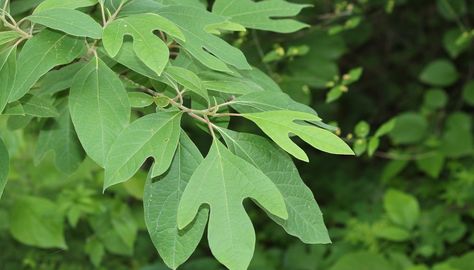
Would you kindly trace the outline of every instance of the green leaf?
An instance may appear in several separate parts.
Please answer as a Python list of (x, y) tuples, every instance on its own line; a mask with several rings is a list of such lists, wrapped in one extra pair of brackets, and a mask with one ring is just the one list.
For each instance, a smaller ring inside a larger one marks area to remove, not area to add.
[(207, 72), (203, 73), (200, 73), (199, 76), (203, 81), (204, 86), (209, 90), (224, 93), (241, 95), (259, 91), (263, 91), (263, 88), (259, 85), (255, 83), (252, 79), (240, 77), (236, 77), (226, 74), (214, 72)]
[(103, 35), (103, 44), (108, 54), (112, 57), (117, 56), (123, 44), (125, 35), (133, 37), (133, 48), (138, 58), (148, 67), (160, 76), (169, 61), (169, 50), (164, 41), (154, 34), (154, 31), (158, 30), (162, 31), (175, 38), (183, 41), (186, 39), (180, 29), (171, 21), (157, 14), (142, 14), (138, 15), (134, 15), (116, 20), (109, 24), (105, 29)]
[(474, 145), (474, 139), (472, 131), (471, 116), (465, 113), (458, 113), (453, 113), (447, 118), (445, 131), (442, 136), (441, 143), (441, 150), (446, 156), (451, 157), (457, 158), (468, 155), (472, 154), (473, 149)]
[(10, 165), (9, 164), (9, 154), (8, 150), (1, 137), (0, 138), (0, 200), (1, 198), (4, 190), (7, 183), (9, 170)]
[(428, 175), (433, 178), (438, 178), (443, 168), (445, 160), (445, 158), (442, 154), (438, 153), (436, 153), (431, 156), (425, 157), (426, 158), (421, 158), (416, 160), (416, 164), (418, 168), (419, 169)]
[(462, 42), (461, 45), (458, 41), (458, 39), (462, 36), (463, 32), (458, 28), (453, 28), (453, 29), (446, 32), (445, 33), (443, 37), (443, 44), (446, 51), (447, 51), (451, 58), (456, 58), (469, 48), (469, 42)]
[(463, 89), (463, 98), (466, 103), (472, 106), (474, 106), (474, 80), (472, 80), (465, 84), (465, 85)]
[(93, 264), (93, 265), (97, 267), (101, 265), (100, 264), (105, 254), (105, 249), (103, 244), (96, 238), (88, 238), (86, 244), (84, 248), (85, 253), (89, 256), (89, 258)]
[(299, 137), (314, 147), (322, 151), (335, 154), (352, 155), (354, 154), (350, 147), (341, 139), (332, 132), (307, 124), (296, 123), (295, 121), (320, 121), (321, 119), (315, 115), (301, 112), (281, 110), (279, 111), (271, 111), (255, 113), (243, 114), (244, 117), (254, 122), (274, 141), (283, 149), (298, 159), (308, 162), (309, 160), (304, 151), (289, 138), (290, 133)]
[(147, 107), (153, 104), (154, 100), (155, 99), (151, 96), (145, 93), (141, 92), (129, 92), (128, 95), (130, 102), (132, 108), (142, 108)]
[(455, 20), (466, 13), (467, 12), (467, 8), (465, 0), (437, 0), (437, 4), (438, 10), (443, 17), (449, 20)]
[(9, 43), (16, 40), (20, 38), (22, 36), (16, 31), (4, 31), (0, 32), (0, 46), (1, 46), (5, 44)]
[(84, 40), (79, 38), (56, 32), (46, 29), (27, 41), (19, 54), (17, 66), (17, 72), (15, 80), (9, 100), (15, 101), (23, 97), (38, 80), (51, 69), (57, 66), (67, 64), (71, 62), (80, 55), (84, 53), (85, 49)]
[(51, 117), (55, 117), (59, 116), (59, 113), (52, 103), (53, 103), (53, 100), (45, 97), (41, 97), (28, 94), (27, 93), (20, 101), (23, 107), (24, 114), (36, 117), (42, 117), (46, 118)]
[(419, 207), (418, 202), (415, 197), (411, 195), (394, 189), (389, 189), (386, 193), (384, 197), (384, 207), (387, 214), (391, 221), (398, 225), (402, 226), (409, 230), (413, 229), (413, 228), (418, 221), (420, 215), (420, 211)]
[(79, 8), (92, 6), (97, 4), (97, 0), (46, 0), (37, 6), (33, 13), (34, 14), (47, 10), (51, 9), (60, 8), (75, 9)]
[(431, 109), (435, 109), (434, 110), (442, 108), (447, 104), (448, 100), (448, 96), (444, 90), (440, 89), (430, 89), (425, 93), (424, 100), (424, 105), (425, 105)]
[(16, 58), (16, 52), (17, 48), (15, 47), (7, 48), (0, 52), (0, 110), (0, 114), (2, 113), (6, 106), (8, 102), (9, 98), (15, 78), (17, 61)]
[(282, 194), (286, 204), (288, 213), (288, 219), (282, 219), (267, 212), (272, 219), (286, 230), (286, 232), (297, 237), (306, 244), (325, 244), (331, 242), (319, 207), (311, 191), (305, 184), (301, 178), (296, 167), (290, 157), (282, 150), (272, 144), (266, 139), (256, 135), (234, 132), (229, 130), (219, 129), (231, 151), (263, 172), (277, 187)]
[(311, 114), (317, 115), (317, 113), (311, 108), (295, 101), (289, 96), (283, 92), (265, 91), (259, 91), (243, 95), (235, 99), (235, 103), (231, 106), (241, 113), (250, 113), (267, 111), (284, 110), (290, 110), (294, 111), (305, 112)]
[(410, 236), (410, 232), (406, 229), (405, 228), (394, 225), (383, 223), (378, 224), (374, 225), (374, 231), (376, 236), (380, 238), (392, 241), (398, 241), (396, 242), (404, 241), (408, 240)]
[(34, 23), (43, 25), (49, 28), (61, 31), (74, 36), (83, 37), (89, 37), (95, 39), (101, 39), (102, 35), (102, 27), (93, 19), (89, 15), (73, 9), (63, 8), (53, 8), (38, 12), (33, 15), (27, 17), (27, 19)]
[(151, 177), (155, 177), (164, 173), (169, 167), (171, 163), (178, 144), (180, 133), (180, 122), (182, 114), (177, 112), (158, 112), (141, 118), (135, 121), (120, 134), (113, 144), (108, 155), (105, 165), (105, 174), (104, 189), (116, 184), (124, 182), (131, 178), (139, 169), (145, 160), (150, 157), (154, 158), (155, 164), (152, 170)]
[(10, 232), (15, 239), (26, 245), (42, 248), (56, 248), (67, 249), (64, 238), (63, 217), (56, 204), (44, 198), (32, 197), (23, 196), (16, 199), (10, 209), (9, 215), (10, 227)]
[(284, 33), (289, 33), (297, 31), (308, 26), (309, 25), (287, 18), (297, 15), (303, 8), (311, 6), (291, 3), (281, 0), (273, 0), (257, 2), (250, 0), (216, 0), (212, 12), (225, 17), (230, 17), (231, 21), (242, 25), (248, 28)]
[(211, 251), (216, 258), (229, 269), (247, 269), (252, 258), (255, 246), (255, 233), (251, 221), (247, 215), (241, 201), (247, 198), (251, 198), (260, 206), (276, 216), (286, 220), (288, 216), (283, 197), (271, 180), (260, 171), (242, 159), (234, 155), (218, 141), (214, 141), (209, 153), (193, 174), (181, 198), (178, 211), (178, 225), (181, 230), (187, 227), (194, 219), (200, 208), (204, 204), (208, 204), (211, 212), (208, 228), (208, 238)]
[(371, 252), (365, 251), (357, 251), (359, 252), (347, 253), (344, 255), (329, 269), (332, 270), (382, 270), (393, 270), (398, 269), (391, 264), (383, 255)]
[(439, 59), (431, 62), (424, 68), (419, 77), (422, 82), (435, 86), (444, 87), (450, 86), (458, 80), (459, 74), (454, 65), (451, 61), (444, 59)]
[(159, 14), (174, 22), (183, 32), (186, 40), (178, 39), (177, 42), (196, 59), (206, 66), (214, 70), (230, 73), (233, 71), (227, 65), (233, 66), (239, 69), (251, 69), (243, 53), (220, 38), (207, 32), (207, 27), (214, 25), (220, 25), (228, 20), (227, 18), (219, 16), (202, 9), (189, 6), (171, 6), (160, 9)]
[(60, 112), (60, 116), (56, 119), (52, 119), (48, 122), (45, 125), (40, 132), (33, 161), (37, 164), (43, 159), (46, 154), (53, 151), (55, 158), (55, 164), (58, 169), (66, 174), (70, 174), (77, 170), (77, 169), (85, 157), (85, 154), (78, 139), (71, 121), (68, 106), (64, 104)]
[(427, 132), (428, 126), (427, 120), (421, 115), (417, 113), (408, 112), (400, 115), (396, 117), (393, 129), (391, 130), (389, 135), (395, 144), (408, 144), (415, 143), (421, 141), (425, 137)]
[(168, 66), (165, 71), (165, 74), (174, 80), (181, 85), (187, 90), (191, 91), (202, 97), (207, 101), (209, 101), (209, 97), (207, 91), (204, 86), (200, 78), (194, 73), (184, 68), (173, 66)]
[(37, 93), (42, 96), (47, 95), (51, 96), (63, 90), (65, 90), (71, 87), (75, 76), (87, 63), (85, 62), (77, 62), (66, 66), (60, 69), (50, 71), (44, 76), (41, 79), (36, 85), (37, 89)]
[(177, 268), (189, 258), (196, 248), (202, 238), (208, 217), (208, 210), (204, 209), (200, 210), (195, 221), (183, 231), (178, 230), (177, 217), (178, 205), (184, 191), (192, 175), (203, 159), (202, 155), (188, 136), (183, 131), (180, 140), (170, 168), (165, 174), (156, 179), (152, 179), (150, 173), (145, 186), (144, 205), (145, 215), (145, 219), (150, 236), (161, 257), (168, 266), (173, 269)]
[(90, 62), (81, 69), (75, 77), (70, 91), (69, 106), (71, 118), (79, 138), (87, 154), (100, 166), (104, 166), (106, 158), (112, 144), (119, 134), (129, 123), (131, 110), (127, 93), (117, 75), (103, 62), (97, 58), (93, 58)]

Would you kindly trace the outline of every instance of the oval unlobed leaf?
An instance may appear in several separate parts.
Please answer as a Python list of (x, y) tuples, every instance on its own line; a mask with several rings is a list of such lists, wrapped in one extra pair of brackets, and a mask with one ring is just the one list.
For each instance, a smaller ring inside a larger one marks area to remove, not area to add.
[(288, 214), (282, 194), (269, 178), (260, 171), (244, 160), (234, 155), (218, 141), (214, 141), (210, 151), (205, 159), (198, 167), (192, 176), (182, 196), (178, 211), (178, 225), (180, 229), (185, 229), (195, 218), (203, 204), (209, 205), (211, 211), (208, 228), (208, 238), (211, 251), (216, 258), (229, 269), (247, 269), (253, 255), (256, 241), (253, 225), (242, 204), (244, 199), (251, 198), (270, 213), (283, 219), (288, 219)]
[(36, 8), (33, 13), (34, 14), (47, 10), (51, 9), (60, 8), (74, 9), (96, 5), (98, 1), (96, 0), (46, 0), (42, 2), (41, 2)]
[(65, 8), (53, 8), (38, 12), (26, 18), (32, 22), (43, 25), (49, 28), (61, 31), (74, 36), (83, 37), (88, 37), (96, 39), (100, 39), (102, 36), (102, 27), (90, 16), (77, 10)]
[(148, 157), (154, 157), (155, 163), (152, 169), (151, 177), (156, 177), (166, 172), (170, 165), (177, 147), (180, 135), (180, 122), (182, 114), (179, 112), (158, 112), (138, 119), (129, 126), (120, 134), (112, 145), (105, 164), (105, 171), (104, 190), (113, 185), (127, 181), (136, 173)]
[(14, 83), (11, 92), (9, 102), (15, 101), (23, 97), (39, 79), (54, 67), (70, 63), (80, 55), (85, 52), (84, 40), (80, 38), (71, 36), (46, 29), (27, 41), (19, 54), (17, 62), (17, 71)]
[(100, 166), (104, 166), (108, 152), (120, 132), (129, 124), (131, 108), (127, 93), (122, 83), (118, 77), (103, 61), (98, 58), (94, 58), (79, 71), (75, 77), (70, 91), (69, 106), (72, 121), (78, 136), (87, 154)]

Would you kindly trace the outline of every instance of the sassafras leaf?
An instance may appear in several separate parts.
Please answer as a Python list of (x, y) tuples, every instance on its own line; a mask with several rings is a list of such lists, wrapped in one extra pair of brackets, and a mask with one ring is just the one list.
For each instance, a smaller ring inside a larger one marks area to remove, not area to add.
[(148, 157), (153, 157), (156, 161), (151, 173), (151, 177), (155, 177), (164, 173), (169, 167), (172, 161), (179, 140), (180, 132), (180, 122), (182, 114), (178, 112), (160, 112), (158, 113), (150, 114), (135, 121), (121, 133), (113, 144), (107, 157), (105, 165), (105, 176), (104, 189), (116, 184), (124, 182), (131, 178), (139, 169)]
[(229, 269), (242, 270), (247, 269), (253, 255), (256, 240), (253, 225), (242, 204), (244, 199), (251, 198), (270, 213), (283, 219), (287, 219), (288, 215), (282, 194), (269, 178), (260, 171), (244, 160), (234, 155), (218, 141), (214, 141), (209, 153), (193, 174), (183, 194), (178, 211), (178, 225), (181, 230), (185, 228), (194, 220), (202, 204), (208, 204), (210, 208), (210, 215), (208, 229), (208, 238), (211, 251), (216, 258)]
[(196, 219), (185, 231), (179, 231), (177, 223), (177, 212), (180, 199), (192, 175), (203, 159), (202, 155), (188, 136), (183, 131), (177, 149), (169, 170), (161, 176), (153, 179), (149, 176), (145, 185), (144, 204), (146, 224), (152, 240), (159, 253), (164, 261), (170, 268), (175, 269), (187, 260), (192, 254), (202, 238), (208, 217), (208, 210), (204, 208), (200, 210)]
[(9, 96), (11, 92), (15, 77), (16, 71), (17, 60), (16, 59), (16, 46), (10, 48), (6, 48), (0, 52), (0, 110), (0, 114), (2, 113), (6, 106), (8, 102)]
[(169, 50), (164, 41), (154, 34), (154, 31), (159, 30), (164, 32), (173, 37), (184, 41), (185, 39), (180, 29), (171, 21), (157, 14), (142, 14), (138, 15), (134, 15), (116, 20), (108, 25), (105, 29), (103, 35), (103, 40), (104, 46), (107, 52), (111, 57), (115, 57), (119, 52), (124, 40), (125, 35), (133, 37), (133, 48), (136, 54), (141, 61), (158, 75), (160, 75), (167, 64), (169, 60)]
[(69, 107), (73, 123), (79, 138), (87, 154), (100, 166), (104, 166), (105, 161), (110, 148), (120, 132), (129, 124), (130, 114), (131, 109), (127, 93), (122, 83), (116, 74), (103, 62), (97, 58), (93, 58), (90, 62), (81, 69), (74, 78), (73, 84), (70, 91), (69, 103)]
[(340, 138), (332, 132), (307, 124), (298, 123), (295, 121), (320, 121), (321, 119), (315, 115), (307, 113), (294, 111), (281, 110), (277, 111), (269, 111), (254, 113), (243, 114), (244, 117), (254, 122), (274, 141), (282, 148), (295, 157), (304, 161), (310, 161), (304, 151), (289, 138), (290, 133), (296, 135), (314, 147), (322, 151), (334, 154), (354, 155), (352, 149)]

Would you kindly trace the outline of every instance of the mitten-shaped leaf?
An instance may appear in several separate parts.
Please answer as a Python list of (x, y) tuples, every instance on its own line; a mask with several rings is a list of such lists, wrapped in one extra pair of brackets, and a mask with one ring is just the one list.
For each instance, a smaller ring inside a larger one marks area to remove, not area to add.
[(271, 143), (265, 138), (253, 134), (239, 133), (225, 129), (219, 129), (230, 150), (238, 156), (244, 159), (268, 176), (278, 188), (284, 197), (288, 212), (288, 219), (285, 220), (270, 214), (271, 218), (285, 229), (288, 233), (297, 237), (305, 243), (312, 244), (331, 243), (325, 224), (324, 225), (323, 216), (315, 199), (312, 192), (305, 184), (301, 178), (296, 167), (289, 155), (275, 145)]
[(180, 133), (180, 122), (182, 114), (179, 112), (159, 112), (140, 118), (134, 122), (122, 132), (112, 146), (105, 165), (105, 176), (104, 189), (116, 184), (127, 181), (135, 174), (147, 158), (152, 157), (156, 160), (151, 173), (151, 177), (155, 177), (164, 173), (169, 167), (171, 163), (179, 141)]
[[(322, 151), (334, 154), (354, 155), (352, 149), (338, 136), (331, 132), (303, 122), (306, 121), (320, 121), (321, 119), (315, 115), (303, 112), (281, 110), (277, 111), (268, 111), (256, 113), (243, 114), (244, 117), (254, 122), (275, 142), (286, 151), (298, 159), (308, 162), (309, 160), (304, 151), (289, 138), (290, 133), (296, 135), (314, 147)], [(302, 123), (295, 122), (300, 120)]]
[(0, 115), (6, 107), (10, 95), (15, 78), (16, 70), (16, 46), (12, 47), (6, 48), (0, 51), (0, 111)]
[(243, 53), (236, 48), (230, 45), (222, 39), (206, 31), (206, 28), (214, 25), (220, 25), (226, 22), (228, 18), (218, 16), (203, 9), (186, 6), (171, 6), (160, 9), (159, 14), (167, 18), (175, 23), (181, 28), (186, 38), (186, 43), (179, 39), (178, 41), (190, 54), (203, 64), (212, 69), (225, 72), (232, 72), (226, 64), (233, 66), (239, 69), (251, 69)]
[(286, 18), (297, 15), (304, 8), (310, 5), (306, 5), (296, 4), (281, 0), (271, 0), (256, 2), (249, 0), (217, 0), (213, 7), (213, 12), (226, 17), (230, 17), (232, 22), (238, 23), (248, 28), (285, 33), (295, 32), (305, 27), (309, 25), (291, 19)]
[(5, 187), (7, 182), (7, 178), (9, 171), (9, 154), (7, 149), (0, 136), (0, 198), (2, 197), (3, 191)]
[(19, 55), (17, 65), (17, 72), (15, 80), (9, 100), (14, 102), (24, 96), (39, 79), (54, 67), (70, 63), (85, 51), (84, 39), (70, 36), (66, 34), (46, 29), (27, 41), (23, 47)]
[(128, 35), (133, 38), (133, 47), (136, 54), (141, 61), (158, 75), (160, 75), (167, 64), (169, 60), (169, 49), (165, 42), (153, 32), (157, 30), (162, 31), (174, 38), (184, 41), (185, 39), (180, 29), (171, 21), (157, 14), (141, 14), (139, 15), (134, 15), (116, 20), (108, 25), (105, 29), (103, 35), (103, 43), (107, 52), (111, 57), (115, 57), (119, 52), (124, 41), (124, 37)]
[(161, 257), (170, 268), (175, 269), (187, 260), (195, 250), (201, 239), (207, 222), (208, 214), (208, 210), (204, 208), (200, 210), (198, 216), (195, 220), (192, 225), (187, 227), (185, 231), (179, 231), (177, 223), (177, 215), (179, 202), (184, 191), (192, 175), (203, 159), (201, 154), (198, 149), (186, 134), (182, 131), (180, 140), (170, 168), (166, 173), (156, 179), (152, 179), (150, 173), (145, 185), (144, 200), (145, 220), (151, 238)]
[(251, 198), (270, 213), (283, 219), (288, 217), (284, 200), (278, 189), (267, 176), (244, 160), (234, 155), (217, 140), (213, 144), (208, 155), (194, 173), (183, 194), (178, 211), (178, 228), (183, 229), (194, 220), (202, 204), (210, 205), (210, 216), (208, 228), (208, 237), (211, 250), (214, 256), (229, 269), (236, 270), (246, 270), (253, 256), (255, 241), (255, 232), (251, 221), (242, 204), (244, 199)]
[(55, 8), (39, 12), (26, 18), (34, 23), (40, 24), (52, 29), (58, 30), (74, 36), (84, 37), (88, 37), (96, 39), (100, 39), (102, 36), (102, 27), (93, 19), (89, 15), (73, 9), (63, 8)]
[(103, 167), (110, 148), (120, 132), (129, 124), (131, 108), (126, 90), (117, 75), (103, 62), (98, 58), (94, 58), (78, 72), (74, 79), (70, 92), (69, 103), (71, 118), (79, 138), (87, 154), (98, 164)]

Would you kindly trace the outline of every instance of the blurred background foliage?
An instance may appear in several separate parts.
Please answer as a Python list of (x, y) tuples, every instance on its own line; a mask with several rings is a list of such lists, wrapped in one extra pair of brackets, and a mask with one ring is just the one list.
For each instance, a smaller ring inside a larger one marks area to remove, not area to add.
[[(323, 270), (474, 270), (474, 159), (473, 136), (474, 86), (474, 2), (470, 0), (357, 0), (351, 1), (329, 0), (292, 1), (313, 4), (313, 8), (306, 9), (300, 19), (314, 26), (293, 35), (279, 35), (253, 31), (227, 37), (229, 41), (243, 50), (251, 63), (269, 74), (294, 99), (310, 105), (352, 145), (358, 158), (332, 156), (307, 148), (312, 163), (297, 163), (303, 178), (313, 191), (323, 212), (333, 243), (328, 245), (307, 246), (290, 236), (251, 206), (247, 206), (256, 227), (258, 246), (250, 269)], [(124, 269), (157, 270), (164, 269), (145, 229), (142, 204), (143, 186), (146, 177), (142, 171), (131, 181), (102, 194), (103, 175), (98, 167), (87, 159), (73, 175), (62, 175), (54, 166), (54, 156), (48, 155), (43, 159), (36, 149), (38, 125), (34, 123), (27, 128), (17, 119), (0, 118), (0, 134), (5, 140), (13, 157), (11, 176), (0, 205), (0, 269), (70, 270), (77, 269)], [(221, 268), (210, 256), (207, 244), (204, 240), (198, 251), (182, 270), (212, 270)], [(34, 0), (17, 1), (17, 15), (39, 3)], [(233, 129), (257, 131), (249, 122), (232, 122)], [(202, 135), (203, 141), (197, 143), (206, 151), (207, 138)], [(196, 128), (196, 136), (204, 134)]]

